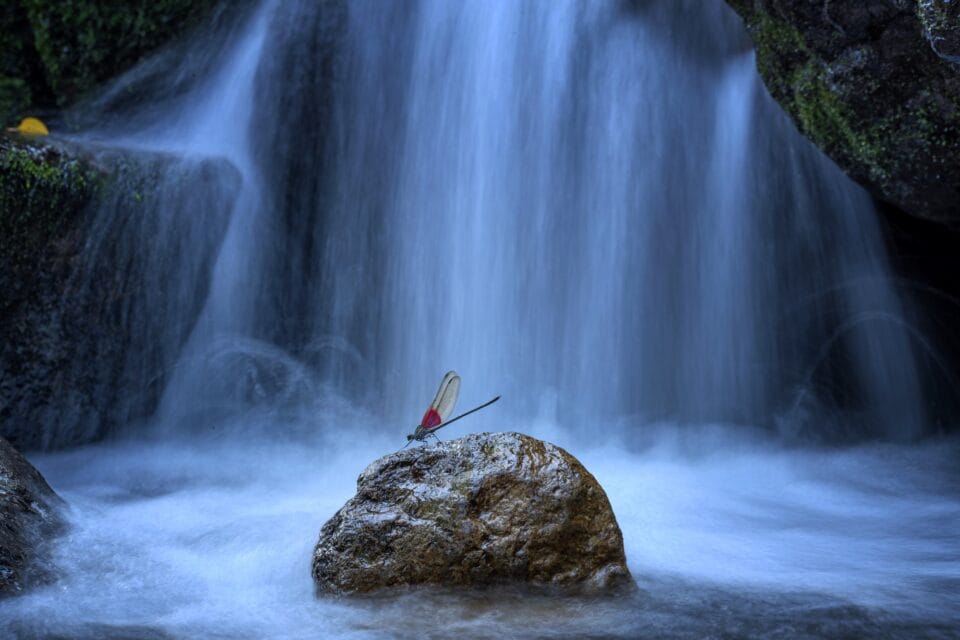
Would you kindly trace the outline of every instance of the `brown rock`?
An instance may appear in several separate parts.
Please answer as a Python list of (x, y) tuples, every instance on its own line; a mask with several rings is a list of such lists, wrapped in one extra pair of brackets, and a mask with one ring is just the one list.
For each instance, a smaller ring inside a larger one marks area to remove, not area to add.
[(622, 535), (604, 491), (593, 476), (573, 456), (556, 446), (518, 433), (483, 433), (421, 447), (402, 450), (374, 461), (358, 478), (357, 494), (325, 524), (314, 552), (312, 571), (319, 594), (364, 593), (387, 587), (418, 585), (479, 586), (514, 583), (596, 592), (633, 583), (625, 562)]

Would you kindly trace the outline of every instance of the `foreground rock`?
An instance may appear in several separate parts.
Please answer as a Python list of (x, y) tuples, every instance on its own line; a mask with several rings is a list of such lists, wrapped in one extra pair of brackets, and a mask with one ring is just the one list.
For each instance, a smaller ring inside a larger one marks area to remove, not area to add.
[(743, 18), (756, 46), (758, 69), (773, 97), (783, 106), (803, 133), (833, 158), (851, 177), (868, 187), (876, 196), (916, 216), (960, 227), (960, 118), (960, 32), (957, 4), (948, 0), (813, 2), (806, 0), (726, 0)]
[(44, 578), (44, 571), (37, 565), (43, 554), (42, 550), (51, 537), (61, 530), (63, 524), (58, 512), (62, 502), (34, 467), (4, 439), (0, 436), (0, 596), (18, 593), (31, 584)]
[(483, 433), (387, 455), (369, 465), (359, 477), (357, 494), (324, 525), (313, 558), (312, 572), (319, 594), (366, 593), (386, 587), (417, 585), (482, 586), (508, 583), (596, 592), (633, 583), (625, 562), (622, 535), (604, 491), (593, 476), (570, 454), (556, 446), (518, 433)]

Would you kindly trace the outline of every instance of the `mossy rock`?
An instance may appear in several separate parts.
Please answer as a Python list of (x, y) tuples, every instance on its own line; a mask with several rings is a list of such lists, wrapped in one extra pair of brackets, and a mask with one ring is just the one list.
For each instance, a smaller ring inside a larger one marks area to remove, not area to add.
[(756, 46), (757, 67), (768, 89), (802, 131), (852, 177), (881, 198), (918, 217), (960, 225), (960, 157), (955, 153), (960, 143), (960, 75), (958, 68), (932, 50), (913, 4), (872, 1), (859, 3), (811, 3), (804, 0), (727, 0), (743, 18)]
[[(33, 432), (37, 425), (30, 417), (18, 414), (15, 408), (20, 399), (30, 395), (30, 385), (26, 381), (36, 370), (35, 379), (47, 379), (52, 386), (65, 362), (51, 345), (60, 333), (52, 329), (61, 315), (61, 305), (74, 262), (82, 244), (82, 232), (90, 204), (104, 184), (105, 175), (86, 157), (45, 138), (24, 139), (17, 135), (0, 134), (0, 291), (0, 325), (3, 329), (0, 345), (0, 435), (9, 437), (17, 446), (36, 447), (38, 442), (15, 437), (18, 432)], [(49, 406), (54, 398), (50, 392), (37, 397), (37, 405)]]
[[(89, 161), (41, 138), (26, 139), (16, 135), (1, 134), (0, 139), (0, 215), (0, 261), (9, 275), (20, 274), (34, 265), (40, 250), (54, 238), (63, 236), (85, 208), (102, 183), (102, 173)], [(8, 295), (5, 303), (11, 302)]]
[[(101, 438), (117, 425), (142, 420), (153, 412), (166, 377), (204, 302), (212, 266), (241, 180), (238, 171), (221, 158), (180, 158), (166, 154), (94, 147), (81, 148), (50, 137), (29, 139), (0, 133), (0, 292), (0, 430), (0, 434), (20, 449), (65, 447)], [(161, 286), (167, 276), (176, 286)]]

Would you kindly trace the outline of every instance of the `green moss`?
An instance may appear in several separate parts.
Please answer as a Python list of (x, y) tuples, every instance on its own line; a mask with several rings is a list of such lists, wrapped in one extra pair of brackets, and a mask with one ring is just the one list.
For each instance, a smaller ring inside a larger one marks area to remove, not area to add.
[(883, 134), (888, 133), (886, 123), (862, 129), (854, 125), (855, 117), (836, 94), (829, 89), (823, 78), (823, 71), (812, 59), (805, 65), (796, 69), (790, 78), (793, 89), (793, 105), (791, 110), (795, 115), (801, 130), (816, 143), (830, 152), (848, 155), (868, 167), (872, 180), (886, 180), (887, 173), (883, 166), (884, 155)]
[(855, 116), (840, 97), (831, 89), (826, 80), (827, 71), (809, 48), (801, 32), (789, 23), (763, 10), (755, 9), (746, 16), (750, 31), (756, 45), (758, 69), (775, 99), (782, 104), (804, 134), (831, 155), (867, 166), (870, 179), (878, 181), (887, 180), (888, 173), (884, 166), (885, 140), (889, 133), (889, 121), (868, 126)]
[(89, 164), (41, 141), (24, 141), (7, 135), (0, 139), (0, 239), (0, 265), (7, 269), (16, 269), (28, 265), (37, 251), (52, 239), (58, 237), (76, 218), (103, 183), (102, 175)]
[(808, 54), (805, 41), (801, 33), (794, 27), (785, 21), (777, 19), (765, 11), (756, 10), (748, 15), (747, 19), (757, 50), (757, 62), (760, 73), (765, 77), (776, 77), (783, 67), (783, 60), (791, 60), (798, 56), (807, 58)]
[[(900, 206), (913, 204), (924, 212), (929, 206), (949, 209), (949, 202), (929, 205), (923, 191), (936, 192), (940, 183), (955, 174), (955, 150), (960, 134), (960, 99), (950, 87), (950, 72), (930, 61), (918, 62), (916, 84), (905, 87), (901, 84), (894, 86), (877, 76), (877, 46), (852, 42), (842, 30), (802, 22), (803, 13), (789, 15), (779, 3), (741, 0), (728, 0), (744, 19), (755, 45), (758, 69), (771, 95), (795, 121), (799, 130), (847, 170), (852, 177), (869, 185)], [(920, 2), (921, 19), (926, 11), (928, 30), (956, 23), (943, 13), (941, 3), (932, 0)]]

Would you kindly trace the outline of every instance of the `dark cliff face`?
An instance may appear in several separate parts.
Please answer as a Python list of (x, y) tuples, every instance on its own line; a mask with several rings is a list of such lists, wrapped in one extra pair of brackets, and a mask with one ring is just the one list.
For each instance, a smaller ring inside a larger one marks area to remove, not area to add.
[(811, 2), (807, 0), (726, 0), (742, 17), (755, 43), (758, 69), (773, 97), (785, 108), (800, 130), (835, 160), (849, 175), (872, 191), (877, 197), (919, 217), (960, 226), (960, 142), (960, 65), (955, 63), (956, 25), (956, 7), (939, 0), (873, 0), (834, 2)]

